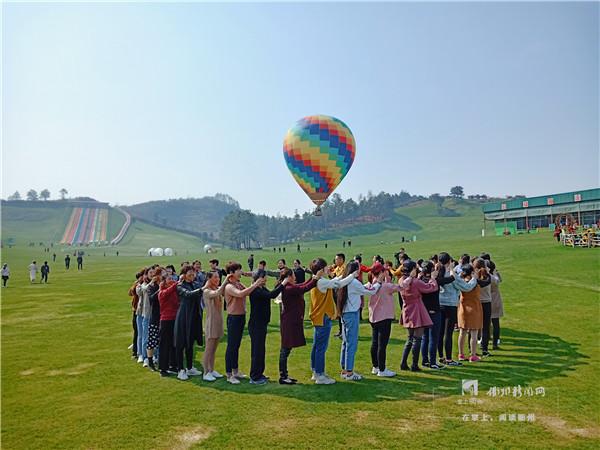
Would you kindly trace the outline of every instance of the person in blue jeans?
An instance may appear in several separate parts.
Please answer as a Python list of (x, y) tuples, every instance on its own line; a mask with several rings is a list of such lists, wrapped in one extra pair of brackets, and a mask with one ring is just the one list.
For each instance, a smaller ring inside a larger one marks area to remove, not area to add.
[(338, 289), (337, 305), (338, 311), (342, 311), (342, 347), (340, 357), (341, 372), (342, 379), (354, 381), (362, 380), (362, 376), (354, 371), (354, 361), (358, 343), (359, 325), (359, 313), (362, 295), (371, 295), (377, 292), (380, 286), (377, 283), (369, 288), (363, 285), (356, 277), (358, 277), (360, 268), (358, 262), (354, 261), (347, 265), (344, 274), (344, 278), (354, 273), (354, 279), (349, 283), (347, 287), (342, 287)]
[[(353, 274), (343, 279), (334, 276), (334, 272), (330, 270), (330, 274), (333, 278), (329, 279), (322, 277), (318, 279), (317, 284), (310, 292), (310, 311), (309, 316), (314, 328), (314, 337), (311, 352), (311, 365), (312, 375), (311, 380), (315, 381), (315, 384), (324, 385), (334, 384), (335, 380), (327, 375), (325, 371), (325, 355), (328, 347), (329, 339), (333, 321), (337, 319), (336, 304), (334, 297), (334, 290), (347, 285), (355, 278)], [(310, 270), (314, 275), (328, 269), (327, 262), (322, 258), (316, 258), (310, 265)]]
[[(422, 300), (433, 324), (431, 327), (425, 329), (421, 345), (422, 365), (434, 370), (439, 370), (446, 367), (437, 363), (436, 358), (437, 351), (442, 319), (439, 300), (439, 288), (434, 291), (422, 294)], [(423, 261), (419, 278), (427, 284), (432, 278), (432, 273), (434, 269), (434, 263), (431, 261)], [(437, 275), (437, 270), (435, 274), (434, 279)]]

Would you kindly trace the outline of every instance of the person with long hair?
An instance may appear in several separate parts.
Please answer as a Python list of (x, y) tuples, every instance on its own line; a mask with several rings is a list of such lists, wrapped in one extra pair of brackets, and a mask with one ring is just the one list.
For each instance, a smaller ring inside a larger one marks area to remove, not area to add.
[(160, 323), (160, 305), (158, 296), (160, 283), (163, 278), (162, 269), (161, 267), (157, 267), (148, 287), (148, 295), (151, 309), (148, 332), (147, 356), (149, 368), (153, 371), (157, 371), (158, 370), (155, 364), (158, 362), (157, 357), (159, 353)]
[(132, 298), (131, 302), (132, 312), (132, 324), (133, 332), (131, 350), (132, 348), (132, 359), (138, 359), (138, 347), (141, 347), (138, 343), (138, 338), (137, 313), (139, 301), (139, 297), (136, 291), (136, 288), (139, 282), (139, 280), (142, 274), (139, 271), (136, 275), (136, 280), (133, 284), (128, 291), (128, 295)]
[[(254, 290), (249, 296), (251, 308), (248, 324), (248, 329), (251, 341), (251, 357), (250, 384), (261, 385), (268, 383), (268, 378), (264, 375), (265, 365), (266, 341), (267, 329), (271, 316), (271, 300), (277, 297), (282, 291), (289, 280), (285, 279), (272, 290), (267, 289), (265, 286), (261, 286)], [(267, 275), (265, 270), (258, 269), (253, 276), (253, 280), (256, 281), (260, 278), (264, 279)]]
[(488, 349), (490, 338), (491, 314), (492, 306), (491, 283), (491, 278), (488, 267), (488, 260), (479, 257), (473, 261), (474, 267), (478, 274), (477, 281), (480, 288), (479, 294), (482, 306), (483, 322), (482, 328), (479, 333), (481, 350), (482, 350), (482, 357), (487, 357), (492, 356)]
[(491, 294), (492, 298), (491, 319), (493, 330), (493, 338), (492, 340), (493, 350), (499, 350), (500, 336), (500, 318), (504, 316), (503, 301), (500, 291), (499, 285), (502, 281), (502, 278), (493, 261), (489, 261), (489, 268), (491, 279)]
[[(334, 289), (345, 286), (351, 282), (354, 277), (353, 274), (343, 279), (334, 276), (333, 272), (330, 267), (330, 273), (335, 277), (330, 279), (323, 277), (318, 278), (317, 284), (310, 292), (310, 311), (309, 316), (314, 328), (314, 334), (313, 343), (311, 351), (311, 367), (312, 375), (311, 380), (320, 385), (325, 385), (334, 384), (335, 380), (326, 374), (325, 369), (325, 355), (328, 347), (332, 323), (337, 317)], [(317, 258), (312, 261), (310, 265), (310, 271), (314, 274), (322, 274), (328, 268), (327, 263), (323, 258)]]
[(378, 283), (380, 286), (379, 290), (371, 296), (368, 304), (369, 316), (369, 320), (372, 330), (371, 356), (372, 366), (372, 374), (381, 377), (392, 377), (397, 374), (386, 367), (386, 351), (390, 336), (392, 323), (395, 318), (395, 302), (392, 293), (400, 291), (400, 285), (391, 282), (391, 274), (381, 263), (377, 262), (371, 266), (371, 278), (372, 282), (371, 287)]
[(205, 309), (205, 332), (206, 344), (202, 362), (204, 371), (203, 380), (211, 382), (224, 376), (215, 370), (215, 356), (219, 341), (224, 335), (223, 308), (224, 301), (223, 296), (227, 282), (227, 280), (219, 286), (221, 275), (218, 270), (212, 270), (208, 272), (202, 295)]
[(228, 283), (225, 289), (225, 295), (226, 309), (228, 314), (227, 319), (227, 346), (225, 356), (227, 381), (232, 384), (240, 384), (240, 380), (246, 378), (246, 375), (239, 371), (239, 350), (241, 343), (246, 322), (246, 298), (257, 288), (265, 285), (265, 278), (258, 278), (250, 287), (246, 288), (240, 281), (242, 274), (242, 267), (240, 263), (231, 260), (226, 266), (227, 278)]
[(138, 354), (143, 363), (143, 367), (149, 367), (149, 362), (147, 356), (147, 349), (149, 333), (149, 329), (151, 310), (150, 300), (148, 290), (151, 280), (154, 276), (154, 268), (146, 268), (143, 273), (141, 283), (136, 287), (136, 291), (140, 299), (140, 313), (142, 320), (141, 319), (142, 343), (142, 352)]
[(453, 261), (449, 254), (445, 252), (441, 252), (438, 257), (439, 259), (439, 267), (437, 280), (439, 288), (439, 301), (442, 318), (438, 342), (439, 363), (448, 366), (459, 366), (463, 364), (458, 361), (456, 361), (452, 358), (453, 348), (453, 334), (457, 321), (457, 312), (460, 293), (454, 282), (455, 280)]
[[(184, 265), (180, 271), (181, 279), (177, 287), (177, 292), (179, 300), (179, 306), (175, 321), (175, 327), (174, 336), (178, 369), (178, 374), (177, 378), (181, 380), (187, 380), (189, 376), (197, 376), (202, 373), (193, 366), (194, 346), (195, 341), (202, 346), (202, 325), (200, 311), (200, 301), (203, 289), (196, 287), (195, 282), (197, 273), (193, 266), (189, 265)], [(184, 366), (184, 352), (186, 361)]]
[(458, 357), (459, 361), (466, 361), (467, 359), (464, 354), (464, 345), (468, 334), (470, 338), (470, 356), (468, 360), (471, 362), (476, 362), (481, 360), (476, 354), (477, 342), (477, 332), (483, 327), (483, 313), (480, 298), (480, 288), (477, 282), (477, 277), (471, 264), (461, 265), (460, 275), (456, 277), (455, 283), (461, 292), (457, 315), (458, 319), (459, 335), (458, 339), (459, 355)]
[(281, 343), (279, 363), (279, 370), (280, 374), (279, 383), (283, 385), (289, 385), (296, 384), (297, 380), (289, 376), (287, 362), (292, 349), (306, 345), (304, 333), (304, 317), (305, 307), (304, 294), (312, 289), (316, 286), (318, 278), (322, 276), (322, 270), (314, 275), (304, 283), (300, 284), (296, 284), (294, 271), (288, 268), (283, 268), (279, 280), (280, 284), (286, 283), (282, 291), (282, 307), (280, 315), (280, 323)]
[(355, 354), (357, 350), (359, 331), (359, 311), (361, 303), (361, 296), (366, 295), (370, 296), (376, 293), (380, 286), (377, 283), (371, 287), (364, 286), (357, 278), (360, 272), (360, 264), (356, 261), (352, 261), (347, 265), (343, 275), (345, 277), (354, 274), (355, 276), (347, 286), (339, 288), (337, 294), (337, 310), (341, 311), (342, 319), (342, 344), (340, 356), (341, 376), (343, 380), (357, 381), (362, 379), (362, 375), (354, 371)]
[[(422, 341), (421, 347), (422, 365), (433, 370), (440, 370), (446, 366), (438, 365), (436, 358), (438, 346), (438, 342), (441, 326), (441, 315), (439, 297), (439, 284), (437, 290), (422, 294), (422, 299), (426, 309), (432, 322), (432, 326), (425, 329), (424, 335)], [(421, 271), (418, 278), (427, 283), (433, 278), (432, 274), (434, 270), (434, 265), (433, 261), (424, 261), (421, 266)], [(439, 276), (439, 269), (435, 271)]]
[(166, 276), (159, 286), (158, 298), (160, 306), (160, 321), (159, 330), (160, 334), (159, 345), (159, 369), (161, 377), (167, 377), (171, 371), (177, 373), (177, 363), (176, 350), (174, 342), (174, 337), (175, 321), (179, 307), (179, 298), (177, 294), (177, 287), (178, 281), (173, 279), (172, 275), (167, 271)]
[(435, 279), (438, 273), (432, 273), (431, 279), (426, 282), (417, 278), (417, 266), (414, 261), (408, 260), (403, 263), (401, 267), (401, 276), (399, 283), (401, 287), (400, 292), (403, 300), (404, 306), (402, 310), (401, 323), (407, 329), (408, 337), (403, 352), (400, 370), (409, 370), (408, 362), (408, 357), (412, 349), (412, 364), (410, 368), (411, 371), (421, 371), (418, 364), (421, 348), (422, 337), (425, 329), (433, 325), (428, 313), (422, 301), (422, 294), (433, 292), (439, 288)]

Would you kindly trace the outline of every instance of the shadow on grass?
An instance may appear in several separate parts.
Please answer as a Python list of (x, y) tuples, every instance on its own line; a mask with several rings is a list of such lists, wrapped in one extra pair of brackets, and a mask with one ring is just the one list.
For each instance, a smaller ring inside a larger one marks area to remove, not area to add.
[[(330, 386), (318, 386), (307, 380), (300, 380), (300, 384), (292, 386), (281, 386), (273, 379), (269, 384), (261, 386), (250, 385), (247, 380), (238, 385), (232, 386), (223, 379), (213, 383), (203, 382), (200, 377), (191, 378), (191, 382), (205, 388), (226, 392), (236, 392), (244, 394), (263, 394), (281, 396), (314, 403), (325, 402), (373, 402), (404, 399), (430, 401), (435, 397), (461, 394), (461, 379), (478, 379), (481, 391), (492, 386), (538, 386), (537, 382), (555, 377), (566, 377), (568, 372), (576, 370), (577, 366), (585, 364), (589, 357), (577, 351), (579, 344), (569, 343), (561, 338), (540, 333), (523, 331), (504, 328), (502, 332), (502, 349), (495, 352), (493, 356), (478, 363), (465, 363), (459, 367), (449, 367), (441, 371), (430, 371), (425, 368), (422, 373), (400, 372), (393, 378), (379, 378), (369, 375), (359, 382), (348, 382), (337, 380), (337, 384)], [(393, 361), (394, 367), (398, 365), (398, 361)], [(360, 351), (369, 351), (363, 346)]]

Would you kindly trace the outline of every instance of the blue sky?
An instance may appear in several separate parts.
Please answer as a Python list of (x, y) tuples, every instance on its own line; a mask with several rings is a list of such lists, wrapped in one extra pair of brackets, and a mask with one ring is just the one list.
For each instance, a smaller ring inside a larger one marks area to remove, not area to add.
[(284, 135), (297, 119), (310, 114), (334, 115), (348, 124), (356, 137), (357, 153), (353, 167), (336, 192), (345, 197), (371, 192), (447, 193), (452, 185), (462, 185), (467, 193), (538, 195), (599, 186), (599, 3), (397, 3), (129, 4), (89, 4), (4, 4), (2, 47), (2, 195), (47, 187), (56, 198), (60, 188), (118, 205), (152, 200), (228, 193), (253, 212), (290, 214), (311, 209), (312, 204), (290, 176), (281, 153)]

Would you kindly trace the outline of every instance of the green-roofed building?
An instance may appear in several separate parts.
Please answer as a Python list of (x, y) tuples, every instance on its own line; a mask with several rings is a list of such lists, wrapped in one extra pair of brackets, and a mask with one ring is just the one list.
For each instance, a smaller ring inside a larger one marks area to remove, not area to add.
[(590, 226), (600, 223), (600, 188), (527, 198), (521, 197), (486, 204), (482, 207), (485, 221), (495, 221), (497, 234), (516, 233), (536, 230), (540, 228), (554, 228), (557, 223), (564, 224), (568, 221), (576, 221), (579, 225)]

